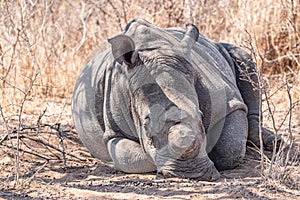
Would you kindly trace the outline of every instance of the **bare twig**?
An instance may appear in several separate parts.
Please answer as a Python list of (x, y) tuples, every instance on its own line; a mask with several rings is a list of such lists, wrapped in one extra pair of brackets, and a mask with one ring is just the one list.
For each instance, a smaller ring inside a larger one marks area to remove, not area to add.
[(10, 134), (10, 128), (9, 130), (8, 124), (5, 118), (4, 113), (0, 102), (0, 113), (4, 124), (6, 129), (6, 133), (2, 138), (0, 141), (0, 144), (2, 144), (2, 142), (10, 137), (9, 132)]
[(35, 170), (34, 174), (28, 179), (27, 178), (26, 182), (30, 182), (35, 176), (37, 174), (43, 169), (44, 169), (47, 164), (48, 164), (48, 160), (46, 160), (43, 165), (39, 166), (39, 168)]
[[(294, 140), (291, 127), (292, 127), (291, 121), (292, 123), (292, 117), (293, 111), (291, 108), (290, 110), (288, 125), (289, 137), (289, 144), (288, 148), (289, 146), (287, 153), (287, 157), (285, 161), (285, 165), (284, 170), (285, 173), (288, 163), (288, 162), (290, 159), (290, 155), (291, 151), (294, 141)], [(287, 82), (286, 85), (286, 86), (289, 103), (289, 105), (290, 109), (293, 105), (293, 101), (292, 99), (290, 90), (291, 88)]]
[(260, 166), (261, 170), (260, 172), (263, 179), (265, 178), (264, 175), (265, 161), (265, 157), (263, 149), (264, 148), (263, 144), (262, 129), (262, 105), (262, 97), (264, 86), (263, 76), (264, 66), (264, 59), (258, 49), (256, 47), (257, 51), (258, 51), (258, 55), (257, 55), (256, 54), (255, 48), (253, 45), (253, 41), (254, 39), (255, 45), (257, 47), (257, 41), (255, 37), (253, 38), (252, 37), (250, 33), (246, 30), (245, 30), (248, 35), (249, 39), (249, 40), (248, 44), (252, 54), (253, 54), (253, 58), (255, 62), (256, 63), (257, 63), (257, 59), (256, 61), (257, 56), (260, 58), (262, 62), (261, 65), (260, 71), (258, 72), (259, 84), (257, 87), (258, 87), (259, 93), (259, 117), (260, 121), (259, 126), (259, 132), (260, 150), (261, 158), (260, 162)]
[(16, 147), (4, 144), (1, 145), (17, 151), (22, 152), (33, 155), (40, 158), (44, 159), (48, 161), (50, 160), (54, 160), (55, 159), (49, 158), (47, 157), (38, 153), (30, 152), (21, 148), (19, 148), (17, 149)]
[[(81, 161), (85, 161), (85, 159), (81, 158), (78, 157), (72, 154), (66, 152), (64, 148), (62, 150), (58, 148), (53, 145), (52, 145), (48, 142), (43, 141), (43, 140), (32, 137), (29, 136), (25, 134), (21, 134), (19, 137), (19, 140), (27, 139), (36, 142), (37, 144), (41, 144), (45, 146), (45, 147), (49, 147), (62, 154), (63, 156), (63, 160), (66, 165), (66, 156), (69, 156)], [(41, 155), (41, 153), (29, 146), (23, 141), (23, 142), (27, 147), (27, 148), (32, 150), (31, 152), (27, 151), (23, 151), (26, 153), (30, 153), (34, 155)], [(11, 136), (10, 139), (17, 139), (17, 136)], [(60, 159), (60, 157), (55, 154), (52, 154), (58, 159)], [(26, 130), (29, 129), (31, 129), (30, 127), (27, 127)], [(0, 144), (1, 145), (6, 146), (8, 145), (2, 144)], [(36, 128), (34, 127), (32, 127), (32, 129), (34, 129)], [(33, 152), (36, 151), (36, 153)]]

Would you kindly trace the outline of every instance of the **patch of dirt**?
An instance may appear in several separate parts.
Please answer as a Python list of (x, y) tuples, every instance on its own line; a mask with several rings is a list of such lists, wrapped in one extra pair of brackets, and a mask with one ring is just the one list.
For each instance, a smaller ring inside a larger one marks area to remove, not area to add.
[[(88, 151), (82, 144), (72, 125), (69, 105), (61, 107), (55, 105), (53, 111), (48, 110), (39, 124), (32, 123), (40, 116), (24, 116), (31, 124), (20, 132), (14, 132), (6, 137), (2, 133), (0, 139), (0, 199), (276, 199), (300, 199), (300, 169), (299, 164), (300, 160), (299, 151), (300, 142), (299, 121), (295, 120), (291, 126), (294, 136), (294, 146), (290, 151), (287, 147), (284, 152), (279, 155), (279, 159), (273, 162), (272, 169), (270, 167), (272, 152), (265, 152), (266, 157), (264, 165), (266, 169), (262, 172), (269, 175), (262, 178), (259, 151), (252, 147), (248, 147), (246, 158), (237, 168), (221, 172), (221, 178), (215, 182), (209, 182), (176, 178), (165, 179), (155, 174), (128, 174), (118, 171), (96, 159), (92, 158)], [(288, 127), (286, 124), (279, 133), (288, 139)], [(10, 126), (18, 127), (15, 121), (10, 121)], [(286, 168), (285, 158), (291, 157)], [(18, 136), (19, 138), (19, 149), (16, 149)], [(53, 115), (56, 111), (59, 110), (61, 114)], [(284, 112), (278, 117), (284, 118)], [(54, 121), (62, 123), (49, 123)], [(17, 167), (17, 156), (19, 159)], [(15, 183), (18, 178), (18, 184)]]
[[(299, 166), (290, 169), (291, 174), (298, 177), (298, 179), (283, 182), (268, 180), (262, 181), (259, 175), (259, 155), (250, 146), (247, 151), (247, 155), (243, 163), (235, 169), (221, 172), (221, 179), (215, 182), (209, 182), (175, 178), (165, 179), (158, 175), (154, 174), (127, 174), (118, 171), (96, 159), (92, 158), (80, 141), (73, 129), (69, 126), (68, 132), (64, 132), (64, 139), (65, 157), (54, 150), (41, 152), (41, 156), (51, 159), (47, 160), (32, 154), (23, 152), (20, 156), (19, 179), (19, 185), (15, 187), (15, 165), (14, 152), (8, 148), (1, 148), (0, 161), (1, 177), (0, 175), (1, 187), (0, 197), (4, 199), (150, 199), (234, 199), (238, 198), (255, 199), (295, 199), (300, 198), (299, 188)], [(52, 133), (47, 136), (51, 144), (60, 148), (60, 141), (56, 133)], [(32, 147), (27, 147), (28, 153), (30, 148), (39, 149), (38, 145), (31, 141)]]

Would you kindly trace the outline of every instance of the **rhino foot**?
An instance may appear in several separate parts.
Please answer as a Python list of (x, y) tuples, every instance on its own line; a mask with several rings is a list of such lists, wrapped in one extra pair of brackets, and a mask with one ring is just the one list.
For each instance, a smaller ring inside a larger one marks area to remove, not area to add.
[(203, 158), (195, 157), (197, 158), (191, 158), (186, 160), (174, 159), (170, 159), (169, 157), (168, 161), (164, 160), (164, 165), (162, 166), (157, 166), (157, 171), (158, 173), (163, 175), (163, 177), (168, 178), (175, 177), (184, 178), (188, 178), (197, 180), (208, 181), (214, 181), (219, 179), (220, 178), (220, 174), (214, 165), (214, 164), (207, 156)]
[[(266, 128), (262, 127), (262, 134), (263, 146), (265, 150), (272, 151), (275, 147), (276, 136), (275, 135), (272, 131)], [(252, 124), (250, 120), (249, 125), (248, 141), (249, 139), (255, 146), (260, 147), (259, 130), (258, 126), (258, 122), (252, 122)], [(283, 142), (282, 138), (279, 136), (277, 136), (276, 151), (278, 151), (281, 143)]]
[(161, 174), (165, 178), (179, 177), (180, 178), (188, 178), (197, 180), (202, 181), (215, 181), (219, 179), (220, 178), (220, 174), (216, 168), (214, 167), (205, 172), (205, 173), (200, 176), (198, 174), (192, 173), (190, 174), (186, 172), (178, 172), (165, 169), (162, 169), (157, 172)]

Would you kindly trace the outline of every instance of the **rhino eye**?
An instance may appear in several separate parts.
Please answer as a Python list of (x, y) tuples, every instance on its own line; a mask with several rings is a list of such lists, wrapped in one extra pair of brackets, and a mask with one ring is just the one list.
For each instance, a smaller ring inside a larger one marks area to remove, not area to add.
[(149, 128), (150, 121), (150, 117), (148, 116), (147, 115), (144, 119), (143, 126), (147, 131)]
[(153, 137), (150, 130), (151, 129), (150, 125), (151, 127), (150, 122), (151, 124), (150, 117), (151, 116), (146, 116), (144, 119), (143, 126), (145, 130), (146, 134), (146, 135), (148, 138), (152, 138)]

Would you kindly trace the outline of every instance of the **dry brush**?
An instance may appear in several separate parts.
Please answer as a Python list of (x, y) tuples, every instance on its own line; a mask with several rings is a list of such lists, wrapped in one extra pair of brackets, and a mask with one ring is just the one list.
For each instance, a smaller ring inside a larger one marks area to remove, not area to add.
[[(9, 148), (4, 151), (13, 157), (15, 170), (11, 172), (15, 180), (19, 179), (24, 170), (20, 169), (25, 160), (22, 156), (27, 153), (48, 161), (52, 159), (62, 160), (65, 164), (67, 159), (72, 158), (82, 160), (66, 150), (63, 141), (63, 134), (71, 131), (71, 127), (63, 130), (60, 125), (72, 127), (71, 117), (69, 110), (73, 86), (79, 71), (89, 58), (107, 46), (106, 39), (120, 32), (132, 18), (143, 18), (161, 27), (183, 26), (187, 23), (193, 23), (199, 27), (201, 33), (214, 40), (230, 42), (249, 50), (260, 68), (264, 123), (282, 136), (287, 143), (278, 153), (274, 152), (271, 159), (263, 159), (263, 168), (268, 170), (267, 177), (285, 179), (289, 166), (299, 165), (299, 156), (291, 153), (292, 146), (296, 143), (295, 137), (299, 138), (300, 118), (299, 98), (300, 94), (300, 0), (278, 0), (240, 1), (214, 0), (208, 1), (182, 0), (178, 1), (152, 0), (145, 6), (143, 0), (120, 1), (110, 0), (101, 1), (91, 0), (62, 1), (56, 0), (21, 1), (0, 0), (0, 114), (0, 146)], [(41, 155), (35, 148), (47, 149)], [(52, 139), (56, 141), (56, 146), (51, 144)], [(273, 173), (283, 169), (284, 173)], [(292, 158), (284, 160), (287, 156)]]

